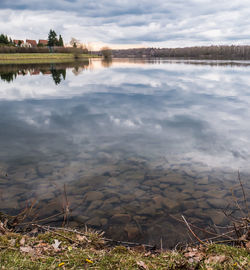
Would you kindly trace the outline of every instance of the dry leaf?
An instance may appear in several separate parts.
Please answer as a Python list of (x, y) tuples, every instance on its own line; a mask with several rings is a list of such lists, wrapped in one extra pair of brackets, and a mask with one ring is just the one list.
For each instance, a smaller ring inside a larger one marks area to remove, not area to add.
[(214, 263), (212, 264), (218, 263), (222, 263), (226, 261), (227, 259), (225, 255), (214, 255), (216, 256), (211, 256), (207, 259), (205, 261), (206, 264), (209, 264)]
[(20, 251), (23, 252), (28, 253), (32, 253), (33, 254), (34, 253), (34, 249), (33, 248), (29, 246), (24, 246), (26, 247), (20, 247)]
[(1, 221), (0, 223), (0, 232), (1, 234), (5, 234), (7, 230), (6, 229), (3, 223)]
[(53, 245), (52, 243), (52, 247), (56, 250), (58, 250), (61, 243), (61, 241), (59, 241), (56, 239), (55, 238)]
[(249, 249), (250, 249), (250, 242), (249, 240), (246, 244), (246, 248)]
[(191, 257), (195, 257), (197, 254), (197, 252), (191, 251), (186, 253), (183, 255), (187, 258)]
[(147, 257), (151, 256), (151, 252), (149, 251), (143, 255), (146, 257)]
[(186, 252), (184, 255), (187, 259), (188, 257), (190, 262), (195, 262), (193, 261), (197, 262), (201, 261), (205, 255), (204, 253), (197, 251), (197, 249), (193, 249), (193, 251)]
[(16, 239), (11, 239), (9, 240), (10, 246), (14, 247), (16, 243)]
[(22, 239), (20, 241), (20, 245), (23, 246), (25, 245), (25, 238), (23, 236)]
[(137, 261), (137, 265), (142, 269), (148, 270), (149, 269), (147, 265), (142, 261)]
[(86, 236), (77, 234), (76, 237), (78, 241), (82, 242), (83, 241), (87, 241), (88, 243), (88, 240)]

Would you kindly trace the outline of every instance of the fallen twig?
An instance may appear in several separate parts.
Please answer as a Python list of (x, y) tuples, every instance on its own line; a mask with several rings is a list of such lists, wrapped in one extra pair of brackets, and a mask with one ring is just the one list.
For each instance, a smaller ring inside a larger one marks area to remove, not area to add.
[(183, 219), (187, 227), (192, 234), (201, 244), (206, 245), (208, 245), (200, 239), (193, 231), (188, 223), (183, 215), (182, 214), (182, 219)]

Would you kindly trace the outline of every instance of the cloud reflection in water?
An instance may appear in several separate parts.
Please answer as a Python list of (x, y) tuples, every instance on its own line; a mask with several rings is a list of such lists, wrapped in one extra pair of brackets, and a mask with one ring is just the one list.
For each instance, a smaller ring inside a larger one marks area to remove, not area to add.
[(72, 152), (69, 156), (74, 157), (74, 151), (79, 152), (95, 148), (97, 152), (103, 150), (112, 153), (118, 148), (131, 155), (142, 156), (151, 159), (164, 157), (168, 160), (180, 161), (187, 160), (191, 163), (200, 162), (212, 167), (227, 166), (233, 168), (243, 167), (245, 170), (249, 161), (250, 129), (247, 124), (250, 116), (249, 80), (249, 67), (239, 66), (225, 66), (191, 65), (180, 63), (163, 61), (158, 64), (152, 64), (128, 63), (120, 65), (116, 61), (108, 68), (94, 68), (73, 73), (68, 68), (66, 79), (61, 85), (55, 86), (49, 77), (43, 75), (18, 77), (10, 85), (1, 81), (0, 95), (1, 131), (0, 135), (1, 149), (5, 149), (1, 154), (1, 158), (28, 155), (50, 155), (55, 152)]

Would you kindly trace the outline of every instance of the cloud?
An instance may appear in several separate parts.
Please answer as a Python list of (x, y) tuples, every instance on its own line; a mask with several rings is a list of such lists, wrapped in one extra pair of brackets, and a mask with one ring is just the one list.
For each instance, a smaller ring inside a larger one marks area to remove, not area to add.
[(249, 14), (250, 8), (247, 0), (229, 2), (225, 0), (217, 1), (215, 6), (215, 0), (206, 0), (202, 1), (194, 0), (172, 0), (168, 1), (158, 0), (153, 1), (145, 0), (128, 0), (124, 1), (114, 0), (115, 1), (105, 0), (94, 1), (88, 0), (84, 1), (80, 0), (30, 1), (26, 0), (12, 1), (3, 0), (0, 4), (0, 27), (8, 34), (17, 38), (23, 38), (27, 36), (34, 38), (46, 37), (50, 28), (54, 29), (63, 35), (67, 41), (73, 36), (78, 38), (84, 42), (101, 42), (115, 44), (143, 44), (147, 46), (183, 46), (240, 43), (244, 44), (250, 41), (248, 33), (248, 26), (250, 22)]

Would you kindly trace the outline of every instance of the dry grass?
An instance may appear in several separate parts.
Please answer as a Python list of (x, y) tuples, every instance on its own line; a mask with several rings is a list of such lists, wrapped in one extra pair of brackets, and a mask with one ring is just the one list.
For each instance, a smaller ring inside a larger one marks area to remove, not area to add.
[(90, 230), (86, 230), (80, 234), (77, 232), (69, 232), (61, 230), (57, 230), (34, 236), (36, 232), (35, 230), (28, 235), (23, 235), (12, 233), (7, 233), (0, 236), (0, 265), (1, 269), (97, 269), (167, 269), (247, 269), (250, 265), (250, 257), (249, 253), (246, 249), (226, 246), (222, 245), (210, 245), (207, 247), (189, 248), (182, 251), (148, 251), (142, 246), (134, 248), (129, 248), (122, 246), (110, 247), (106, 245), (100, 233)]

